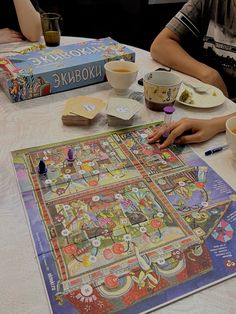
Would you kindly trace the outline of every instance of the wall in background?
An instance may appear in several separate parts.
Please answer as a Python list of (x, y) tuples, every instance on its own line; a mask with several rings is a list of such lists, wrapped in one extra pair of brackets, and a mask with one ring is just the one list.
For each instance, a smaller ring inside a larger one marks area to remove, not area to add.
[(149, 4), (147, 0), (59, 0), (39, 0), (39, 4), (44, 11), (51, 12), (57, 12), (61, 14), (63, 18), (63, 29), (62, 34), (66, 36), (73, 36), (93, 38), (99, 38), (109, 36), (120, 42), (149, 50), (151, 44), (156, 36), (170, 19), (176, 14), (178, 10), (182, 7), (183, 3), (173, 3), (155, 4)]

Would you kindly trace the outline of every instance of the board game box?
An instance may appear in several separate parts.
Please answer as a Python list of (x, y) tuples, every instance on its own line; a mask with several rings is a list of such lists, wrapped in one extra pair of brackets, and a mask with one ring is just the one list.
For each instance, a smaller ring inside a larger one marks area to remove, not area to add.
[(131, 61), (135, 61), (135, 52), (127, 47), (108, 37), (102, 39), (86, 41), (79, 43), (63, 46), (47, 48), (41, 50), (33, 51), (23, 54), (19, 54), (6, 58), (0, 58), (0, 64), (1, 70), (4, 70), (4, 76), (1, 72), (0, 80), (0, 84), (13, 103), (16, 102), (67, 90), (102, 82), (106, 80), (104, 68), (104, 64), (109, 61), (119, 59), (123, 59)]
[[(236, 193), (214, 170), (187, 146), (173, 145), (160, 151), (157, 144), (149, 145), (146, 138), (153, 130), (155, 123), (112, 132), (12, 152), (14, 165), (39, 264), (50, 304), (51, 312), (55, 314), (74, 314), (143, 313), (165, 305), (175, 300), (215, 284), (236, 275)], [(39, 174), (39, 163), (45, 164)]]

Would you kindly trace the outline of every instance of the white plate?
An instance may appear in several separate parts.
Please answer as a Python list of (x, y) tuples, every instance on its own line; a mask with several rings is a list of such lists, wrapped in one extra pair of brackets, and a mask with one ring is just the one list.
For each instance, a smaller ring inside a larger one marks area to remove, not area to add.
[[(207, 108), (216, 107), (223, 104), (225, 100), (225, 97), (221, 90), (211, 85), (207, 84), (201, 84), (208, 88), (206, 93), (198, 93), (191, 87), (182, 83), (176, 99), (178, 102), (184, 105), (192, 107), (201, 108)], [(187, 103), (179, 100), (180, 95), (181, 95), (184, 90), (188, 90), (192, 93), (192, 97), (193, 103)]]

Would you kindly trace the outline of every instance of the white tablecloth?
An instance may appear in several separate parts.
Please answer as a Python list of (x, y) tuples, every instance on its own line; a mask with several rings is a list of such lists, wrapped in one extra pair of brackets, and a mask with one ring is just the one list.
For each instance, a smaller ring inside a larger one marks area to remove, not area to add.
[[(92, 127), (67, 127), (62, 124), (61, 118), (64, 102), (70, 97), (78, 95), (88, 95), (105, 99), (113, 94), (107, 82), (99, 84), (13, 104), (1, 90), (0, 93), (0, 215), (0, 279), (1, 285), (0, 314), (49, 314), (49, 307), (33, 246), (14, 172), (10, 152), (22, 148), (36, 146), (76, 138), (84, 135), (111, 130), (113, 129), (107, 126), (105, 114)], [(157, 311), (164, 314), (185, 313), (198, 314), (212, 313), (216, 314), (223, 313), (235, 313), (236, 305), (235, 291), (236, 279), (234, 278), (220, 284), (188, 297)], [(230, 150), (226, 150), (218, 154), (205, 158), (204, 151), (212, 147), (226, 143), (225, 135), (221, 134), (206, 143), (193, 145), (193, 149), (236, 190), (236, 163), (232, 158)], [(184, 116), (206, 118), (222, 115), (235, 111), (236, 105), (227, 99), (223, 105), (210, 109), (197, 109), (176, 104), (175, 120)], [(136, 51), (136, 62), (140, 65), (139, 78), (158, 67), (157, 63), (152, 60), (149, 52), (130, 47)], [(141, 124), (162, 119), (162, 113), (150, 111), (143, 104), (143, 108), (135, 120), (135, 124)], [(79, 38), (62, 38), (64, 43), (78, 42)], [(136, 83), (131, 87), (135, 91), (143, 91), (143, 88)]]

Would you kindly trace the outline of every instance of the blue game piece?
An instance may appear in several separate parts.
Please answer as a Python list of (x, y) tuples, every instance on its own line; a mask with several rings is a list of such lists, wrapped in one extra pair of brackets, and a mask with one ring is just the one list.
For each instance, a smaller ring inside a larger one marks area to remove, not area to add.
[(67, 156), (68, 156), (67, 159), (67, 161), (73, 162), (75, 160), (73, 150), (70, 148), (69, 148)]
[(44, 160), (40, 160), (38, 167), (38, 173), (41, 174), (46, 174), (47, 172), (47, 168), (45, 163)]

